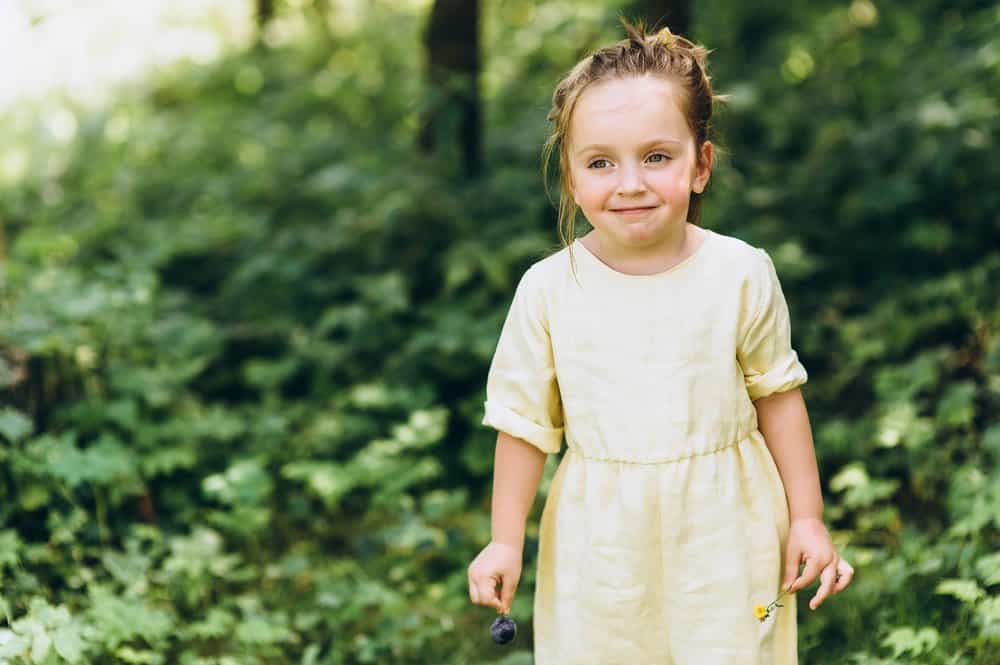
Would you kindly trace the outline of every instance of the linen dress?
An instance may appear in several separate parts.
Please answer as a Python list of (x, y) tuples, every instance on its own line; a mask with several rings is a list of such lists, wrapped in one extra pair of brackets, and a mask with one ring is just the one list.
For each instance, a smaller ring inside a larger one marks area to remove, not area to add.
[(534, 263), (522, 274), (507, 314), (488, 373), (482, 424), (521, 438), (547, 453), (559, 453), (564, 437), (568, 446), (552, 479), (540, 522), (533, 620), (535, 665), (795, 665), (797, 661), (796, 596), (788, 593), (764, 623), (754, 616), (754, 605), (769, 605), (779, 594), (790, 519), (782, 480), (758, 425), (753, 400), (804, 384), (808, 376), (791, 344), (789, 312), (773, 263), (767, 252), (734, 237), (705, 229), (705, 238), (692, 255), (666, 271), (650, 275), (631, 275), (612, 269), (577, 240), (572, 244), (577, 272), (574, 276), (567, 247)]

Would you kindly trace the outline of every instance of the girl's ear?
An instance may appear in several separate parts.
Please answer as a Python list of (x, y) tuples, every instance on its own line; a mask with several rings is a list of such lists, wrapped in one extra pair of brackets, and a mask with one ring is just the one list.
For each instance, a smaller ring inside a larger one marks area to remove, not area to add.
[(692, 188), (695, 193), (701, 194), (704, 190), (710, 177), (713, 163), (713, 144), (709, 141), (705, 141), (702, 146), (701, 153), (698, 157), (696, 166), (695, 177)]

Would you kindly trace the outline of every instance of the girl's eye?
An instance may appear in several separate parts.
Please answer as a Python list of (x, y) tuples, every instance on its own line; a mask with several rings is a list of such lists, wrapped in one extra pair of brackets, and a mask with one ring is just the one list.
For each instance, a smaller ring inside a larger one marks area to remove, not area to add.
[[(667, 161), (671, 159), (668, 155), (661, 153), (655, 153), (648, 158), (655, 163), (661, 163)], [(607, 162), (609, 161), (603, 158), (600, 158), (595, 160), (588, 165), (588, 168), (606, 168), (598, 165), (603, 162)], [(663, 158), (659, 160), (652, 160), (656, 157)]]

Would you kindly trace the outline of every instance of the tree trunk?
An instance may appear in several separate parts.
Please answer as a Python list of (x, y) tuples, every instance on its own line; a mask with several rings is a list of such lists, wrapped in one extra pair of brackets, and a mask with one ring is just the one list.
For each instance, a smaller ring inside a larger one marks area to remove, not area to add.
[(267, 25), (274, 15), (275, 11), (275, 7), (274, 0), (255, 0), (255, 18), (257, 29), (257, 33), (256, 40), (258, 44), (262, 44), (262, 37)]
[(435, 0), (424, 37), (428, 60), (427, 76), (433, 101), (425, 112), (419, 138), (420, 147), (427, 152), (441, 152), (453, 138), (458, 141), (465, 174), (472, 178), (480, 174), (482, 165), (481, 134), (481, 104), (478, 81), (480, 68), (479, 45), (479, 0)]
[(256, 20), (259, 28), (262, 28), (273, 18), (275, 9), (274, 4), (274, 0), (256, 0)]

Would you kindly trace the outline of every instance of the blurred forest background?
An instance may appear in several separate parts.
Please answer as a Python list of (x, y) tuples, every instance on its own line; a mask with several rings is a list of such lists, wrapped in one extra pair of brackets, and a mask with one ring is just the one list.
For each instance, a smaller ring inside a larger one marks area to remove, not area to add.
[[(197, 37), (162, 25), (111, 64), (130, 75), (100, 102), (64, 90), (5, 102), (0, 125), (0, 663), (358, 664), (529, 665), (537, 521), (558, 456), (551, 456), (527, 531), (524, 574), (511, 612), (520, 629), (514, 645), (496, 646), (488, 634), (496, 611), (469, 601), (465, 569), (489, 538), (494, 431), (480, 426), (486, 372), (515, 283), (527, 266), (558, 245), (554, 207), (543, 190), (539, 159), (552, 87), (571, 64), (597, 46), (623, 37), (619, 14), (670, 26), (710, 47), (716, 91), (733, 95), (715, 121), (726, 153), (712, 177), (703, 224), (769, 250), (792, 309), (794, 344), (811, 375), (806, 387), (831, 533), (857, 574), (850, 588), (811, 613), (800, 599), (800, 651), (803, 663), (997, 665), (1000, 652), (1000, 160), (996, 160), (1000, 77), (1000, 3), (965, 0), (721, 0), (623, 3), (600, 0), (265, 0), (239, 3), (238, 19), (212, 19), (225, 44), (139, 70), (138, 64)], [(88, 24), (78, 2), (67, 35), (102, 29), (101, 43), (127, 38), (143, 3), (125, 3)], [(4, 55), (5, 81), (41, 79), (50, 67), (82, 64), (88, 53), (57, 49), (68, 37), (48, 46), (49, 64)], [(24, 2), (29, 44), (60, 22), (71, 3)], [(173, 2), (174, 11), (192, 11), (224, 3)]]

